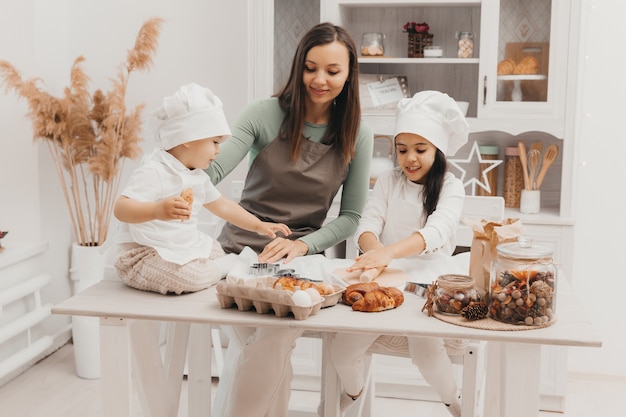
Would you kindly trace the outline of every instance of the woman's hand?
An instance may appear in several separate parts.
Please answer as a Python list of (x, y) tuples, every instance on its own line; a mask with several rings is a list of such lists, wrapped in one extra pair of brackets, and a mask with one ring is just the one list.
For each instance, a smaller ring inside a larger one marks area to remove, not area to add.
[(291, 230), (285, 224), (279, 223), (264, 222), (260, 222), (260, 225), (256, 228), (255, 232), (261, 235), (266, 235), (272, 238), (276, 238), (276, 233), (279, 232), (285, 236), (289, 236), (291, 234)]
[(266, 245), (264, 249), (258, 258), (259, 262), (268, 263), (276, 262), (280, 259), (285, 258), (283, 263), (286, 264), (296, 257), (306, 255), (308, 252), (308, 245), (300, 240), (291, 240), (279, 237)]

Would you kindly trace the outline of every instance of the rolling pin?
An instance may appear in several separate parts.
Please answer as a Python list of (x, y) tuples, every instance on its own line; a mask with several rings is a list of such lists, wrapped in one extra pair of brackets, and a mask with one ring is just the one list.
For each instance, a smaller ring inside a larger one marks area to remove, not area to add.
[(383, 270), (385, 268), (372, 268), (362, 272), (359, 278), (361, 282), (365, 283), (373, 281), (376, 277), (378, 277)]

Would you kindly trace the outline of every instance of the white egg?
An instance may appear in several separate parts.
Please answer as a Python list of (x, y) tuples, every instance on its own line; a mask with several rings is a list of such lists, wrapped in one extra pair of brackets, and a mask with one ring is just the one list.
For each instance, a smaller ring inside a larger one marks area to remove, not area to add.
[(312, 306), (312, 302), (311, 298), (307, 292), (300, 290), (298, 290), (293, 293), (292, 298), (294, 302), (295, 305), (301, 307), (308, 307)]
[(315, 304), (321, 301), (322, 301), (322, 297), (318, 291), (314, 288), (309, 288), (304, 291), (310, 296), (313, 305), (314, 304)]

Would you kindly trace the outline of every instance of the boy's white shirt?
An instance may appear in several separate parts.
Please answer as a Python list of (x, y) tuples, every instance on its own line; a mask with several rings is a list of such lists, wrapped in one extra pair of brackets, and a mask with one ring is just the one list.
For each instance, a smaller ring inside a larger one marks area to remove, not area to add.
[(222, 195), (211, 182), (207, 174), (201, 169), (190, 170), (177, 159), (164, 150), (158, 149), (145, 157), (141, 165), (131, 176), (121, 195), (143, 202), (153, 202), (167, 197), (178, 196), (186, 188), (192, 188), (194, 197), (190, 219), (183, 221), (174, 220), (168, 221), (155, 220), (147, 222), (131, 224), (121, 222), (116, 241), (120, 243), (133, 242), (155, 248), (163, 259), (182, 265), (194, 259), (201, 258), (207, 258), (210, 253), (213, 242), (212, 238), (198, 229), (198, 215), (204, 204), (217, 200)]

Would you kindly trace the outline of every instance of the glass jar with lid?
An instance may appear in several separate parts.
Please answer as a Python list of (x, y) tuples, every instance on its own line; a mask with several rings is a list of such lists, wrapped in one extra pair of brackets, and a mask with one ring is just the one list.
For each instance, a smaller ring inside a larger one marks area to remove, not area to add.
[(460, 315), (463, 309), (468, 306), (471, 302), (476, 302), (482, 300), (475, 286), (475, 281), (473, 277), (465, 275), (447, 274), (438, 277), (434, 297), (434, 302), (439, 312), (449, 315)]
[(384, 56), (384, 43), (383, 41), (385, 37), (384, 33), (363, 33), (361, 41), (361, 56)]
[(457, 56), (460, 58), (473, 58), (474, 40), (474, 33), (470, 32), (456, 32), (456, 37), (458, 41), (458, 52)]
[(501, 244), (497, 246), (497, 255), (491, 264), (490, 285), (489, 316), (498, 321), (515, 325), (542, 326), (550, 324), (555, 320), (556, 304), (556, 269), (552, 261), (553, 250), (549, 246), (533, 243), (531, 238), (523, 236), (515, 242)]

